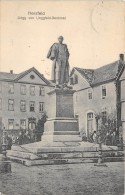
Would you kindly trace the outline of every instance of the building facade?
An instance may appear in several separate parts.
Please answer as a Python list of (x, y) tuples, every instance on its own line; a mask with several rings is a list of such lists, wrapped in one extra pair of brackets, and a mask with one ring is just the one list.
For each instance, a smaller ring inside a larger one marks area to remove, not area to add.
[(4, 129), (10, 130), (31, 129), (31, 130), (35, 129), (37, 122), (41, 117), (42, 113), (47, 112), (48, 106), (47, 102), (48, 98), (47, 92), (51, 91), (52, 86), (50, 82), (41, 74), (33, 67), (33, 68), (19, 74), (15, 74), (11, 71), (10, 73), (5, 73), (1, 72), (0, 75), (0, 120), (1, 128), (6, 128)]
[[(121, 112), (120, 102), (119, 100), (119, 105), (118, 107), (118, 97), (120, 97), (120, 90), (117, 91), (117, 76), (120, 71), (124, 65), (123, 56), (121, 55), (119, 60), (94, 70), (93, 69), (89, 69), (73, 68), (73, 69), (70, 76), (70, 84), (76, 92), (75, 91), (74, 98), (74, 112), (79, 121), (79, 127), (81, 134), (85, 133), (87, 137), (88, 137), (90, 133), (92, 133), (97, 130), (97, 116), (100, 114), (105, 117), (107, 114), (116, 117), (116, 121), (117, 119), (117, 114), (118, 116), (119, 114), (119, 120), (117, 121), (120, 121), (120, 114)], [(119, 106), (119, 112), (118, 110), (118, 115), (117, 112)]]
[[(110, 64), (101, 67), (97, 69), (83, 69), (76, 67), (74, 67), (70, 75), (70, 84), (75, 91), (74, 96), (74, 115), (78, 117), (79, 125), (79, 129), (82, 136), (84, 132), (87, 137), (92, 133), (97, 130), (97, 116), (101, 113), (104, 118), (108, 114), (116, 117), (118, 129), (122, 122), (124, 127), (124, 101), (125, 97), (124, 90), (124, 71), (125, 66), (124, 59), (123, 55), (120, 55), (120, 59)], [(33, 67), (33, 68), (19, 74), (15, 74), (11, 71), (10, 73), (6, 73), (0, 72), (0, 127), (1, 129), (5, 128), (7, 130), (14, 130), (27, 129), (34, 130), (38, 121), (41, 117), (43, 113), (47, 114), (49, 109), (51, 109), (48, 93), (54, 86), (51, 82), (47, 80), (44, 76)]]

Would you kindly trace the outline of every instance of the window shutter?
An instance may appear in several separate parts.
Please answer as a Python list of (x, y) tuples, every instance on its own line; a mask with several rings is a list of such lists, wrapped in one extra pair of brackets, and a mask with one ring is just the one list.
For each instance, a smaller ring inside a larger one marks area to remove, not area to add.
[(73, 78), (71, 76), (70, 81), (70, 85), (73, 85)]
[(78, 84), (78, 76), (76, 75), (74, 75), (74, 84)]

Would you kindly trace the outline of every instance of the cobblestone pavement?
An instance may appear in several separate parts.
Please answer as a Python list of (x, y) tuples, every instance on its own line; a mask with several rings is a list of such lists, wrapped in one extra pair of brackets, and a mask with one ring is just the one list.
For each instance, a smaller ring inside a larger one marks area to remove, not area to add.
[(0, 174), (0, 192), (7, 195), (123, 195), (124, 193), (124, 181), (123, 183), (124, 175), (123, 162), (116, 163), (107, 163), (108, 167), (95, 167), (94, 164), (76, 164), (54, 165), (39, 166), (33, 167), (29, 167), (23, 166), (19, 164), (12, 163), (12, 173), (6, 174)]

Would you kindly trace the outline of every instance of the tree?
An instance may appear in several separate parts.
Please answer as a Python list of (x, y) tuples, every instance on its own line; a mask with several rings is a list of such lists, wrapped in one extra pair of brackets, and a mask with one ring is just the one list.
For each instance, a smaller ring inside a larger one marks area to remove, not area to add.
[(99, 112), (95, 114), (97, 128), (98, 129), (96, 130), (101, 132), (102, 141), (104, 140), (107, 133), (108, 132), (112, 133), (115, 129), (116, 130), (117, 125), (116, 123), (117, 117), (116, 110), (112, 110), (110, 113), (106, 112)]

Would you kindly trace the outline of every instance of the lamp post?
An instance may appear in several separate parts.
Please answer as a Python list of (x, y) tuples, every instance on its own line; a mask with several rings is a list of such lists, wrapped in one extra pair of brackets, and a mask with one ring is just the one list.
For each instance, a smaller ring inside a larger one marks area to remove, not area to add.
[(3, 128), (2, 143), (2, 153), (3, 155), (1, 160), (0, 161), (0, 173), (6, 173), (11, 172), (11, 162), (7, 160), (7, 150), (6, 152), (7, 148), (7, 144), (6, 133), (5, 127)]
[(101, 117), (101, 113), (98, 113), (98, 115), (97, 113), (95, 117), (96, 121), (96, 128), (98, 139), (98, 161), (95, 165), (94, 163), (94, 166), (105, 166), (106, 167), (107, 166), (103, 161), (102, 149), (102, 145), (101, 136), (102, 138), (101, 133), (101, 128), (99, 128), (99, 120)]
[(98, 133), (98, 145), (99, 143), (98, 152), (98, 164), (102, 163), (103, 162), (102, 155), (102, 149), (101, 136), (101, 130), (99, 130)]
[(7, 158), (7, 150), (6, 152), (7, 146), (6, 133), (5, 126), (3, 129), (2, 142), (2, 148), (3, 160), (6, 160)]
[(98, 130), (98, 145), (99, 143), (98, 152), (98, 162), (93, 166), (106, 166), (104, 167), (108, 166), (103, 162), (102, 147), (101, 134), (101, 130)]

